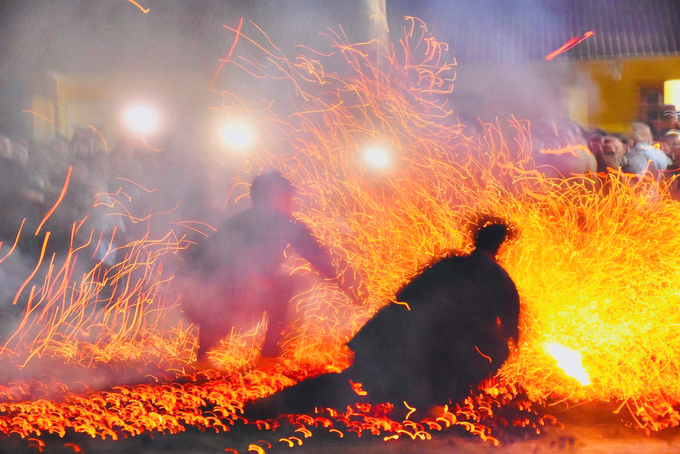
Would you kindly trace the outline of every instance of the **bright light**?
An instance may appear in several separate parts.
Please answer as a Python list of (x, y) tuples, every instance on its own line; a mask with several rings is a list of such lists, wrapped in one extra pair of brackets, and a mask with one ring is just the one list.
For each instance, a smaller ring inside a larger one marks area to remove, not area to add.
[(544, 349), (557, 361), (558, 367), (564, 371), (566, 375), (575, 379), (583, 386), (589, 385), (591, 383), (589, 375), (582, 366), (582, 359), (580, 353), (553, 342), (543, 344)]
[(255, 139), (255, 134), (251, 125), (244, 121), (235, 120), (231, 120), (223, 126), (220, 132), (220, 137), (224, 145), (228, 148), (235, 151), (246, 151), (251, 147)]
[(364, 154), (364, 158), (368, 165), (374, 168), (379, 169), (384, 169), (388, 167), (390, 163), (390, 156), (387, 150), (380, 146), (372, 146), (365, 150)]
[(668, 80), (664, 82), (664, 103), (668, 105), (675, 105), (676, 110), (680, 110), (680, 79), (676, 79), (674, 80)]
[(160, 120), (158, 113), (152, 108), (146, 105), (138, 104), (129, 107), (125, 112), (124, 117), (125, 125), (134, 133), (145, 135), (154, 132), (158, 127)]

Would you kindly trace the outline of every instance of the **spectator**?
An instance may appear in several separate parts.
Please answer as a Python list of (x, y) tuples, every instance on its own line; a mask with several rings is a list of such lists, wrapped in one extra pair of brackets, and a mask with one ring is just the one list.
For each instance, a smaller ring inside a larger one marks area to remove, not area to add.
[(652, 145), (653, 138), (651, 128), (643, 123), (637, 122), (633, 124), (633, 140), (634, 146), (629, 152), (629, 158), (628, 156), (629, 166), (627, 172), (631, 173), (635, 173), (641, 176), (647, 171), (650, 171), (654, 176), (659, 177), (664, 170), (672, 163), (671, 159), (660, 149)]
[(598, 172), (607, 172), (611, 169), (617, 171), (629, 164), (626, 156), (627, 150), (627, 146), (624, 139), (622, 137), (615, 135), (609, 135), (604, 138), (602, 152), (599, 156), (598, 163)]
[[(33, 177), (26, 165), (28, 161), (28, 153), (25, 147), (12, 143), (6, 136), (0, 136), (0, 240), (14, 241), (23, 221), (25, 230), (35, 231), (39, 222), (39, 214), (44, 198), (44, 194), (39, 184)], [(35, 245), (29, 236), (23, 236), (21, 245), (29, 248)]]

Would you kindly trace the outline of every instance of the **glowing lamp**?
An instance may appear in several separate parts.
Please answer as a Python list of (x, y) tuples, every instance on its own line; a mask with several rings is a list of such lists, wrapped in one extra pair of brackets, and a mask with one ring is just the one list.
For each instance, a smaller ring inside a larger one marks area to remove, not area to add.
[(252, 145), (255, 139), (255, 134), (251, 125), (244, 121), (236, 120), (232, 120), (222, 126), (220, 133), (220, 138), (223, 144), (229, 149), (240, 152), (247, 151)]
[(552, 357), (556, 360), (558, 366), (568, 376), (575, 379), (583, 386), (591, 384), (589, 375), (582, 366), (581, 354), (574, 350), (565, 347), (554, 342), (544, 343), (544, 348), (548, 353)]
[(664, 104), (669, 105), (675, 105), (677, 110), (680, 105), (680, 79), (676, 79), (674, 80), (668, 80), (664, 82)]
[(158, 127), (160, 120), (158, 113), (152, 108), (146, 105), (138, 104), (129, 107), (124, 114), (124, 120), (125, 124), (132, 132), (143, 135), (153, 133)]
[(391, 160), (388, 151), (384, 148), (380, 146), (371, 146), (365, 150), (364, 155), (364, 159), (367, 164), (372, 167), (376, 169), (383, 169), (387, 168), (390, 164)]

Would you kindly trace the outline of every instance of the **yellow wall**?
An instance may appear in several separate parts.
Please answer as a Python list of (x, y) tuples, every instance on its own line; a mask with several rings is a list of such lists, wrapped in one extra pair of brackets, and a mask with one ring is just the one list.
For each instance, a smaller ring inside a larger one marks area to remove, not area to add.
[[(640, 87), (657, 83), (662, 85), (665, 80), (680, 78), (680, 56), (673, 57), (658, 57), (642, 59), (620, 60), (620, 65), (617, 69), (612, 61), (594, 61), (578, 63), (578, 66), (588, 73), (599, 89), (600, 109), (589, 109), (591, 113), (589, 119), (591, 125), (600, 127), (608, 131), (626, 131), (628, 123), (637, 119), (639, 112)], [(613, 76), (616, 71), (620, 71), (620, 80)]]
[(642, 87), (656, 84), (662, 86), (664, 81), (670, 79), (680, 79), (680, 56), (610, 61), (571, 61), (567, 59), (535, 62), (521, 65), (470, 65), (460, 64), (456, 67), (457, 77), (452, 97), (454, 112), (462, 116), (468, 122), (480, 115), (485, 122), (512, 116), (533, 121), (549, 118), (569, 117), (585, 127), (597, 127), (613, 132), (625, 132), (629, 123), (637, 119), (640, 111), (640, 91)]
[[(148, 103), (161, 111), (165, 116), (166, 129), (171, 128), (170, 122), (177, 123), (183, 121), (182, 114), (190, 115), (189, 111), (180, 107), (195, 104), (207, 108), (209, 96), (215, 96), (210, 92), (207, 76), (195, 73), (143, 72), (96, 75), (70, 75), (48, 74), (42, 79), (37, 81), (34, 88), (33, 105), (40, 114), (49, 118), (55, 118), (55, 122), (49, 126), (41, 124), (39, 117), (34, 120), (33, 134), (36, 139), (45, 142), (51, 140), (56, 132), (70, 139), (76, 128), (91, 125), (103, 126), (108, 139), (115, 140), (126, 133), (122, 120), (122, 113), (127, 105), (137, 102)], [(170, 114), (178, 118), (167, 118)]]

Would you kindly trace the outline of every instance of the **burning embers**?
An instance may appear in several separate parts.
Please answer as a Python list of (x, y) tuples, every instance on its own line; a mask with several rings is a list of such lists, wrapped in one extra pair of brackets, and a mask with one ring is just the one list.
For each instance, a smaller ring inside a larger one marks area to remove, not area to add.
[[(112, 439), (153, 431), (177, 433), (189, 426), (225, 431), (242, 422), (241, 410), (247, 401), (264, 397), (307, 376), (344, 369), (352, 363), (344, 345), (376, 311), (387, 304), (421, 266), (454, 250), (470, 251), (469, 227), (480, 213), (492, 213), (518, 226), (519, 238), (499, 250), (498, 259), (516, 283), (521, 298), (520, 339), (494, 381), (456, 407), (453, 403), (436, 417), (419, 421), (392, 422), (382, 407), (360, 407), (287, 417), (295, 432), (279, 443), (299, 445), (310, 431), (324, 430), (339, 437), (353, 432), (419, 438), (450, 426), (462, 426), (487, 438), (497, 436), (496, 425), (504, 409), (521, 413), (505, 419), (508, 424), (540, 429), (545, 420), (536, 415), (535, 405), (553, 399), (626, 401), (644, 428), (660, 429), (680, 422), (675, 406), (680, 402), (680, 314), (676, 308), (680, 210), (667, 194), (667, 182), (632, 182), (614, 173), (594, 184), (545, 178), (533, 165), (528, 124), (512, 121), (510, 128), (489, 124), (479, 133), (455, 122), (444, 104), (432, 96), (451, 91), (454, 75), (443, 44), (423, 34), (419, 23), (411, 19), (399, 53), (386, 40), (354, 45), (331, 33), (329, 51), (322, 54), (305, 48), (297, 59), (286, 59), (266, 38), (247, 40), (245, 30), (233, 56), (223, 67), (291, 83), (297, 91), (295, 112), (273, 110), (292, 106), (282, 89), (279, 101), (258, 103), (222, 90), (222, 111), (235, 118), (244, 110), (281, 143), (286, 142), (290, 153), (278, 153), (273, 140), (261, 154), (250, 157), (246, 170), (270, 163), (290, 178), (301, 193), (295, 216), (305, 222), (323, 242), (343, 251), (348, 262), (363, 272), (370, 294), (368, 307), (357, 307), (313, 274), (297, 256), (289, 256), (286, 271), (303, 279), (299, 294), (292, 301), (297, 318), (286, 336), (278, 369), (246, 372), (259, 347), (257, 332), (235, 333), (211, 356), (219, 366), (232, 366), (227, 373), (195, 372), (191, 367), (197, 331), (184, 322), (175, 300), (166, 301), (173, 253), (190, 246), (186, 236), (176, 234), (177, 222), (155, 237), (147, 232), (120, 248), (114, 265), (97, 264), (83, 274), (73, 265), (85, 247), (74, 240), (61, 262), (45, 255), (39, 282), (26, 280), (27, 303), (20, 326), (4, 348), (14, 363), (29, 366), (49, 358), (86, 367), (126, 368), (130, 363), (151, 365), (166, 376), (154, 383), (78, 393), (65, 388), (43, 400), (24, 383), (6, 383), (0, 408), (0, 432), (35, 438), (47, 433), (63, 434), (68, 430)], [(131, 226), (149, 221), (145, 216), (130, 214), (123, 190), (98, 199)], [(362, 159), (366, 149), (377, 143), (388, 144), (390, 161), (370, 168)], [(559, 348), (555, 358), (543, 347), (549, 341), (581, 353), (580, 369), (560, 364), (570, 356)], [(95, 232), (86, 243), (116, 243)], [(414, 403), (388, 402), (403, 411)], [(182, 219), (185, 224), (198, 229), (201, 224)], [(523, 388), (529, 400), (515, 398)]]

